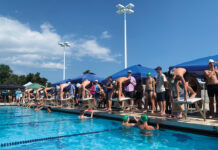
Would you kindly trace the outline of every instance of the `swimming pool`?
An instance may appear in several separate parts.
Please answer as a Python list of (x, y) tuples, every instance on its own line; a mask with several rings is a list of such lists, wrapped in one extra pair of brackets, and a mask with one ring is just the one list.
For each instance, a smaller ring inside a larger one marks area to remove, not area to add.
[(171, 130), (165, 129), (160, 129), (162, 130), (152, 132), (153, 136), (151, 137), (142, 135), (138, 129), (134, 127), (129, 129), (122, 129), (119, 121), (116, 121), (98, 118), (82, 120), (78, 120), (77, 115), (72, 114), (57, 112), (48, 113), (44, 110), (35, 112), (33, 109), (28, 109), (12, 106), (0, 107), (0, 149), (24, 150), (29, 149), (37, 150), (40, 149), (50, 149), (54, 150), (61, 149), (67, 150), (78, 149), (115, 149), (143, 149), (150, 150), (148, 149), (177, 150), (181, 149), (186, 150), (198, 150), (217, 149), (218, 138)]

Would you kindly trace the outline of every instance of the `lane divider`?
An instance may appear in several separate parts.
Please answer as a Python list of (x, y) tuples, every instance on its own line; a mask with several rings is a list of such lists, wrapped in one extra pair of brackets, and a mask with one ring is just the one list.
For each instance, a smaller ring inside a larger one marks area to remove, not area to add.
[(19, 123), (5, 124), (0, 124), (0, 126), (8, 126), (12, 125), (10, 126), (17, 125), (27, 125), (41, 123), (55, 122), (69, 121), (74, 120), (82, 120), (80, 119), (61, 119), (63, 120), (59, 120), (47, 121), (40, 121), (36, 122), (38, 121), (34, 122), (25, 122)]
[(51, 137), (47, 137), (43, 138), (35, 139), (20, 141), (12, 142), (8, 143), (4, 143), (0, 144), (0, 147), (5, 147), (18, 145), (30, 143), (38, 142), (42, 141), (53, 140), (57, 139), (70, 137), (77, 136), (85, 135), (94, 134), (105, 132), (107, 132), (121, 130), (121, 126), (120, 128), (112, 129), (107, 129), (102, 131), (98, 131), (83, 133), (73, 134), (67, 135), (57, 136)]
[(10, 115), (12, 116), (5, 116), (0, 119), (0, 120), (4, 120), (5, 118), (9, 119), (7, 118), (19, 118), (33, 116), (31, 115), (20, 115), (14, 116)]

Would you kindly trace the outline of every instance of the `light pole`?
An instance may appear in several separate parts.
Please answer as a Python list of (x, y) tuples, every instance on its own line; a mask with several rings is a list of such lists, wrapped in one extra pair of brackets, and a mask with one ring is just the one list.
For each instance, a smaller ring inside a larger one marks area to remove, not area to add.
[(117, 12), (119, 15), (124, 14), (124, 57), (125, 55), (124, 67), (127, 68), (127, 41), (126, 26), (126, 14), (131, 14), (135, 12), (131, 9), (134, 7), (134, 4), (130, 3), (126, 6), (124, 6), (120, 4), (116, 5), (116, 7), (118, 10)]
[(63, 73), (63, 80), (65, 80), (65, 47), (70, 47), (70, 43), (68, 42), (59, 42), (58, 44), (62, 47), (64, 48), (64, 60)]

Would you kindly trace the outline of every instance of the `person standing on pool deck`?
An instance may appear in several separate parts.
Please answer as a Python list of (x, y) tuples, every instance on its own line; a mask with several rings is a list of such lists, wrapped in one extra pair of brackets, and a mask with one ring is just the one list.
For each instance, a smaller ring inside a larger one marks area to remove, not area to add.
[[(211, 119), (214, 118), (214, 95), (216, 98), (216, 113), (218, 113), (218, 69), (215, 69), (214, 65), (215, 61), (212, 59), (210, 59), (209, 62), (209, 69), (204, 71), (206, 79), (207, 88), (209, 99), (210, 100), (209, 103), (210, 114), (209, 118)], [(217, 62), (216, 64), (218, 64)]]
[(107, 78), (107, 82), (103, 87), (105, 88), (106, 94), (107, 108), (106, 110), (109, 111), (111, 111), (112, 101), (112, 91), (113, 87), (112, 82), (112, 76), (110, 76)]
[(132, 105), (134, 105), (134, 99), (133, 101), (134, 95), (134, 90), (136, 89), (134, 89), (136, 85), (136, 80), (132, 75), (132, 71), (130, 70), (128, 70), (128, 73), (127, 78), (128, 78), (130, 82), (129, 85), (124, 88), (125, 92), (124, 95), (125, 93), (125, 97), (130, 97), (131, 98), (130, 103)]
[(152, 106), (151, 114), (152, 113), (154, 113), (155, 101), (156, 94), (155, 89), (155, 80), (151, 77), (151, 73), (149, 72), (147, 73), (146, 86), (146, 90), (145, 94), (146, 98), (145, 103), (145, 111), (143, 112), (147, 112), (148, 103), (149, 99), (150, 99)]
[(16, 100), (19, 104), (21, 102), (22, 94), (22, 92), (19, 88), (16, 92)]
[(161, 115), (165, 115), (166, 107), (165, 93), (166, 89), (165, 90), (165, 85), (167, 85), (167, 81), (166, 77), (162, 72), (162, 68), (159, 66), (155, 69), (158, 74), (156, 82), (156, 87), (157, 99), (158, 105), (159, 103), (160, 111)]

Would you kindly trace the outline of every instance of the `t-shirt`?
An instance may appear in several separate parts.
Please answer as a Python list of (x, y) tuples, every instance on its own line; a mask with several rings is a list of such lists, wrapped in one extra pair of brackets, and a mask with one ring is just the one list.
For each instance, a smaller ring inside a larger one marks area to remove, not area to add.
[(96, 85), (96, 91), (94, 92), (99, 93), (100, 91), (99, 85)]
[(17, 92), (16, 90), (16, 96), (21, 97), (22, 93), (19, 89)]
[(165, 90), (164, 82), (167, 82), (166, 76), (163, 74), (159, 75), (158, 74), (157, 81), (156, 92), (159, 93), (166, 91)]
[(71, 96), (75, 96), (74, 95), (75, 86), (73, 84), (71, 85), (70, 86), (69, 92)]

